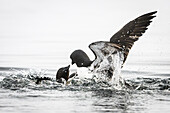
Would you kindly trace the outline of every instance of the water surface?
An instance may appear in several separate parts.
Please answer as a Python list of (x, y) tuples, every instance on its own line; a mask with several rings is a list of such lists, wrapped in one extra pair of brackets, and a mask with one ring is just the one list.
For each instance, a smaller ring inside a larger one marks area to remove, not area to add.
[[(153, 67), (142, 71), (131, 70), (125, 69), (122, 71), (122, 75), (128, 84), (135, 87), (139, 86), (137, 89), (130, 87), (120, 90), (115, 89), (109, 84), (105, 82), (97, 82), (90, 78), (76, 78), (71, 81), (69, 85), (60, 84), (55, 82), (55, 76), (56, 70), (50, 69), (36, 69), (24, 68), (0, 67), (0, 108), (2, 113), (4, 112), (8, 113), (29, 112), (35, 113), (46, 112), (92, 112), (96, 113), (111, 112), (147, 112), (158, 113), (162, 112), (167, 113), (170, 111), (169, 107), (170, 103), (170, 74), (166, 73), (162, 73), (165, 69), (170, 67), (167, 63), (161, 65), (154, 62), (148, 66)], [(42, 81), (41, 84), (35, 84), (36, 80), (35, 79), (36, 76), (47, 76), (52, 78), (52, 81)], [(142, 65), (140, 64), (129, 64), (129, 68), (134, 66), (145, 66), (146, 68), (147, 63), (142, 63)], [(152, 71), (149, 69), (156, 69), (156, 67), (160, 67), (159, 71)]]

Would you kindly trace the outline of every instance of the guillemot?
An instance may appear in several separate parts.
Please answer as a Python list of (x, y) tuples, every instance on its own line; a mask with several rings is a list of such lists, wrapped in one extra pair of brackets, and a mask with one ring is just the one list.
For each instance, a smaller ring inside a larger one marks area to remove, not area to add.
[(66, 66), (68, 67), (63, 67), (58, 70), (56, 76), (56, 81), (58, 82), (62, 82), (62, 79), (61, 78), (65, 79), (67, 82), (69, 78), (69, 71), (70, 65)]
[(122, 68), (127, 58), (129, 52), (133, 45), (135, 41), (137, 41), (139, 37), (143, 35), (148, 28), (147, 28), (150, 24), (152, 22), (151, 20), (155, 17), (157, 17), (153, 15), (157, 13), (157, 11), (155, 11), (140, 16), (133, 20), (128, 23), (121, 29), (110, 38), (110, 41), (102, 41), (94, 42), (89, 45), (89, 47), (94, 54), (95, 56), (95, 58), (92, 62), (89, 58), (86, 53), (82, 50), (76, 50), (70, 55), (71, 61), (72, 59), (72, 64), (76, 63), (77, 67), (91, 67), (91, 68), (93, 72), (102, 73), (106, 74), (111, 77), (112, 76), (116, 66)]
[(65, 67), (61, 67), (60, 70), (59, 68), (56, 74), (56, 82), (60, 83), (64, 83), (65, 82), (61, 79), (63, 78), (66, 82), (71, 78), (78, 75), (76, 74), (78, 73), (73, 73), (69, 75), (70, 72), (69, 67), (70, 69), (70, 65), (69, 65)]
[[(70, 70), (69, 71), (70, 65), (67, 65), (69, 66), (59, 68), (56, 74), (56, 82), (61, 83), (65, 84), (64, 83), (65, 80), (66, 82), (71, 78), (78, 75), (76, 74), (78, 73), (73, 73), (70, 75), (69, 76)], [(37, 76), (36, 78), (35, 76), (35, 83), (38, 84), (39, 84), (43, 81), (53, 81), (53, 78), (47, 77), (41, 77)], [(64, 82), (63, 80), (64, 78)]]

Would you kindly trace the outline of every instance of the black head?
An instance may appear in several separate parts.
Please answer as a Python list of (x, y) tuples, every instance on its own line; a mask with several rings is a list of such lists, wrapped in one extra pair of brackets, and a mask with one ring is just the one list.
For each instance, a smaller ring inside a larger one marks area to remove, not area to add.
[(77, 66), (80, 67), (86, 67), (90, 66), (92, 62), (87, 55), (83, 50), (75, 50), (70, 56), (70, 57), (72, 61), (72, 66), (75, 62)]
[(56, 76), (56, 80), (61, 80), (59, 79), (63, 78), (67, 81), (69, 78), (69, 71), (70, 65), (69, 65), (66, 67), (60, 68), (57, 72)]

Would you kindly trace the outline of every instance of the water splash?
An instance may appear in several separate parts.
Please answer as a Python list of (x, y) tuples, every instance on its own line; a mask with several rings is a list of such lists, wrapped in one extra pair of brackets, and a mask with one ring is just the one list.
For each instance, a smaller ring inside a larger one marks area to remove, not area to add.
[(112, 84), (113, 84), (117, 87), (115, 88), (122, 89), (125, 85), (124, 80), (121, 76), (121, 66), (122, 68), (124, 58), (122, 52), (116, 52), (118, 53), (114, 55), (113, 58), (114, 59), (112, 63), (112, 65), (113, 65), (115, 70), (114, 70), (112, 78), (112, 82), (111, 80)]
[(37, 83), (37, 78), (42, 77), (45, 75), (45, 71), (35, 70), (30, 69), (30, 70), (25, 71), (25, 70), (16, 71), (16, 70), (13, 72), (9, 74), (7, 75), (9, 76), (4, 77), (2, 81), (0, 81), (0, 88), (14, 90), (41, 90), (52, 89), (62, 86), (62, 84), (60, 84), (56, 83), (55, 79), (51, 78), (50, 80), (44, 80), (40, 82), (42, 83), (38, 84)]
[(124, 80), (121, 76), (121, 69), (123, 62), (124, 57), (122, 52), (115, 49), (111, 49), (109, 54), (104, 57), (103, 58), (100, 63), (100, 65), (98, 62), (98, 67), (96, 68), (91, 68), (92, 67), (96, 67), (96, 63), (97, 61), (94, 62), (90, 68), (91, 71), (92, 69), (92, 72), (94, 76), (93, 78), (96, 78), (97, 81), (104, 81), (110, 83), (114, 88), (119, 89), (123, 89), (125, 85)]
[[(40, 77), (47, 76), (45, 72), (45, 71), (38, 70), (40, 71), (33, 70), (29, 70), (25, 71), (24, 70), (20, 71), (16, 71), (9, 73), (5, 74), (4, 78), (0, 81), (0, 88), (6, 89), (23, 91), (34, 90), (62, 90), (81, 91), (89, 91), (104, 90), (108, 90), (113, 91), (118, 89), (119, 90), (159, 90), (166, 90), (170, 91), (170, 78), (164, 78), (166, 79), (158, 78), (145, 78), (140, 77), (132, 79), (126, 79), (126, 81), (118, 76), (118, 78), (112, 78), (114, 80), (109, 82), (106, 80), (100, 80), (96, 77), (94, 76), (91, 78), (87, 78), (85, 77), (83, 78), (79, 76), (76, 76), (68, 82), (70, 83), (68, 84), (57, 83), (54, 77), (56, 76), (54, 75), (52, 75), (50, 80), (44, 80), (42, 81), (38, 84), (36, 84), (37, 79), (35, 78)], [(116, 79), (118, 80), (118, 83), (113, 84), (112, 82), (114, 81), (115, 83)], [(118, 73), (120, 73), (120, 72), (118, 69)], [(139, 87), (138, 88), (138, 89), (135, 88)], [(5, 72), (1, 73), (2, 74)]]

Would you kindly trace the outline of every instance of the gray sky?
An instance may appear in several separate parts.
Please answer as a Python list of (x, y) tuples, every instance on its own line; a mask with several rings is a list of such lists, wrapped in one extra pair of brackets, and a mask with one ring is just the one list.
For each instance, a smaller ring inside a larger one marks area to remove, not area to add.
[[(57, 59), (68, 59), (68, 60), (64, 61), (65, 63), (69, 63), (69, 56), (72, 51), (79, 48), (85, 50), (89, 54), (91, 58), (95, 58), (91, 52), (88, 48), (88, 46), (91, 42), (104, 40), (105, 41), (109, 40), (111, 36), (127, 23), (132, 20), (141, 15), (153, 11), (158, 11), (157, 16), (153, 21), (146, 32), (133, 47), (128, 58), (130, 62), (134, 56), (139, 56), (141, 59), (146, 56), (152, 56), (161, 57), (165, 58), (170, 57), (170, 42), (168, 33), (170, 33), (170, 14), (170, 0), (142, 0), (140, 1), (134, 0), (78, 0), (0, 0), (0, 50), (1, 66), (3, 65), (3, 61), (7, 61), (6, 55), (12, 57), (8, 58), (13, 61), (17, 58), (13, 56), (21, 55), (17, 61), (24, 60), (29, 59), (39, 60), (39, 57), (32, 57), (37, 55), (48, 56), (54, 56), (57, 60), (53, 61), (57, 63), (60, 62)], [(20, 57), (25, 55), (26, 56), (33, 56), (30, 58)], [(49, 60), (44, 58), (47, 62)]]

